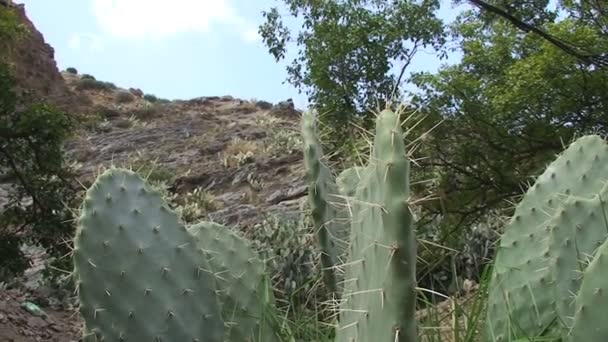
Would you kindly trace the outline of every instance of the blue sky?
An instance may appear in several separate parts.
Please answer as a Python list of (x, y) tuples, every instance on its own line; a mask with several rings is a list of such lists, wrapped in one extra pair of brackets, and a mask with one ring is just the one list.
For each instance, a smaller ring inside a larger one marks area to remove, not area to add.
[[(97, 79), (112, 82), (123, 88), (134, 87), (141, 88), (144, 92), (170, 99), (186, 99), (200, 96), (229, 95), (245, 99), (255, 98), (275, 103), (292, 97), (298, 108), (305, 109), (307, 105), (306, 97), (284, 81), (286, 77), (285, 62), (277, 63), (268, 52), (257, 33), (257, 27), (264, 21), (261, 12), (281, 3), (276, 0), (65, 0), (58, 1), (36, 0), (14, 0), (25, 5), (27, 15), (54, 50), (59, 70), (74, 66), (81, 73), (93, 74)], [(410, 70), (436, 70), (441, 62), (430, 53), (421, 52), (416, 58)], [(449, 20), (458, 12), (447, 3), (440, 12), (440, 17)], [(288, 58), (289, 63), (295, 55), (295, 51)], [(290, 26), (296, 27), (297, 22), (289, 22)]]

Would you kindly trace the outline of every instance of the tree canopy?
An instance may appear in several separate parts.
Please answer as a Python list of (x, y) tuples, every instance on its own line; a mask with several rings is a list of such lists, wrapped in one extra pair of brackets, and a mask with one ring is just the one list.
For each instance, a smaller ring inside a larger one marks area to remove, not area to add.
[[(591, 133), (607, 134), (608, 68), (602, 66), (608, 47), (608, 5), (598, 1), (560, 1), (555, 5), (547, 0), (519, 1), (453, 1), (463, 9), (452, 23), (444, 23), (438, 16), (439, 2), (345, 1), (325, 2), (284, 0), (290, 9), (290, 15), (305, 14), (296, 44), (301, 53), (288, 68), (291, 84), (308, 87), (311, 107), (336, 111), (328, 125), (337, 131), (348, 124), (348, 116), (355, 113), (372, 119), (362, 108), (387, 97), (400, 75), (393, 63), (400, 57), (409, 57), (417, 44), (432, 46), (440, 58), (451, 52), (461, 53), (459, 62), (441, 66), (437, 72), (413, 72), (406, 78), (416, 90), (407, 92), (403, 86), (397, 88), (400, 95), (409, 95), (412, 100), (407, 104), (427, 119), (412, 132), (413, 136), (425, 136), (415, 154), (420, 158), (414, 178), (433, 181), (417, 187), (420, 196), (432, 195), (432, 199), (422, 202), (419, 232), (424, 238), (462, 251), (474, 236), (477, 228), (487, 226), (493, 216), (508, 214), (513, 208), (512, 204), (548, 161), (576, 136)], [(291, 36), (282, 22), (277, 9), (270, 9), (261, 30), (271, 54), (278, 59), (283, 58)], [(490, 249), (480, 252), (489, 257)], [(434, 126), (430, 134), (422, 134)]]

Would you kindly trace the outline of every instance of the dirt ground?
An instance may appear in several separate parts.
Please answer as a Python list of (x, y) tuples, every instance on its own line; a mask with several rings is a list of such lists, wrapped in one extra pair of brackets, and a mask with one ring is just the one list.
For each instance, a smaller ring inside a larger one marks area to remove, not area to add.
[(39, 306), (42, 310), (41, 314), (34, 314), (27, 311), (22, 304), (28, 301), (34, 301), (20, 290), (12, 289), (10, 290), (0, 290), (0, 341), (5, 342), (36, 342), (40, 341), (59, 342), (74, 342), (79, 341), (80, 329), (78, 317), (71, 312), (63, 310), (55, 310), (50, 307), (45, 307)]

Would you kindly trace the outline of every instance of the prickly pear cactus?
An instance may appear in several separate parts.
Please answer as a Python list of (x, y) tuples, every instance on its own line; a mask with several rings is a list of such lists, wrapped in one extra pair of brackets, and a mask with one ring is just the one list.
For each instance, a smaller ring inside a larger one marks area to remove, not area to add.
[(258, 257), (245, 240), (224, 226), (209, 222), (202, 222), (192, 226), (189, 230), (198, 240), (200, 248), (207, 254), (209, 263), (217, 280), (217, 286), (224, 320), (228, 329), (226, 341), (256, 341), (265, 342), (280, 341), (276, 333), (279, 329), (273, 325), (277, 314), (273, 312), (274, 306), (274, 299), (270, 281), (265, 273), (264, 264)]
[(549, 243), (552, 232), (549, 223), (553, 215), (558, 215), (565, 201), (570, 197), (591, 198), (602, 188), (608, 176), (608, 147), (599, 136), (585, 136), (575, 141), (553, 162), (547, 168), (528, 191), (517, 206), (514, 215), (506, 226), (504, 235), (501, 239), (494, 265), (494, 271), (490, 282), (486, 323), (486, 336), (489, 341), (508, 341), (545, 335), (548, 330), (556, 331), (554, 324), (559, 324), (557, 320), (555, 290), (550, 272), (552, 256)]
[(110, 169), (98, 177), (86, 194), (74, 243), (74, 273), (80, 304), (80, 311), (85, 323), (85, 341), (223, 341), (224, 329), (213, 274), (202, 250), (198, 248), (197, 242), (157, 192), (152, 191), (140, 177), (131, 171), (116, 169)]
[(351, 167), (341, 172), (339, 176), (336, 179), (336, 183), (339, 191), (342, 196), (344, 196), (347, 202), (350, 198), (355, 196), (356, 189), (361, 179), (362, 173), (364, 171), (364, 167)]
[(605, 241), (600, 247), (592, 261), (582, 275), (582, 281), (578, 295), (576, 296), (574, 322), (569, 335), (565, 341), (575, 342), (582, 341), (608, 341), (608, 326), (605, 322), (606, 314), (606, 309), (608, 306), (608, 273), (608, 241)]
[(408, 203), (409, 197), (409, 161), (402, 137), (402, 133), (398, 114), (385, 109), (379, 115), (376, 122), (376, 133), (371, 164), (361, 171), (361, 179), (351, 202), (352, 222), (350, 259), (345, 265), (345, 285), (340, 308), (340, 319), (336, 341), (344, 342), (359, 341), (386, 341), (415, 342), (417, 335), (415, 317), (416, 282), (415, 278), (416, 248), (413, 220)]
[(608, 222), (606, 214), (608, 213), (608, 183), (600, 193), (589, 199), (572, 198), (568, 200), (551, 221), (549, 225), (551, 232), (550, 237), (549, 252), (551, 257), (550, 272), (553, 277), (553, 283), (555, 287), (556, 309), (559, 319), (563, 324), (566, 332), (571, 329), (575, 312), (575, 297), (578, 292), (583, 280), (583, 274), (599, 247), (608, 239)]
[(346, 250), (346, 241), (349, 228), (349, 218), (343, 198), (339, 196), (333, 175), (325, 163), (322, 147), (319, 141), (315, 121), (315, 115), (311, 112), (304, 112), (302, 118), (302, 132), (304, 147), (304, 162), (309, 184), (308, 197), (315, 229), (322, 254), (321, 259), (323, 270), (324, 282), (330, 291), (334, 293), (339, 292), (339, 277), (336, 273), (335, 266), (340, 263)]

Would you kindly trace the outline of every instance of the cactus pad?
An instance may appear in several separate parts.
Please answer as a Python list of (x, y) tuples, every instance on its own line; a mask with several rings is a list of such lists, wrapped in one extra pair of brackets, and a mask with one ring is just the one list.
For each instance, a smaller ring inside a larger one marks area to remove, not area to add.
[(198, 239), (200, 248), (208, 255), (208, 261), (217, 279), (217, 284), (224, 320), (228, 328), (227, 341), (255, 341), (266, 342), (279, 341), (272, 324), (276, 314), (268, 312), (274, 308), (274, 299), (269, 280), (265, 273), (264, 264), (258, 257), (245, 240), (224, 226), (209, 222), (200, 222), (189, 229)]
[(75, 239), (74, 262), (74, 272), (80, 303), (80, 312), (85, 322), (85, 341), (223, 341), (224, 329), (215, 287), (215, 280), (203, 252), (197, 247), (197, 243), (157, 192), (152, 191), (142, 179), (133, 172), (119, 169), (110, 169), (98, 177), (86, 194)]
[(334, 178), (326, 163), (321, 144), (318, 137), (314, 114), (310, 112), (304, 112), (302, 118), (302, 124), (301, 128), (304, 146), (304, 163), (309, 183), (308, 197), (315, 229), (322, 254), (321, 259), (323, 270), (324, 282), (330, 291), (336, 293), (340, 291), (338, 285), (340, 277), (334, 268), (341, 260), (346, 250), (346, 242), (349, 230), (349, 218), (343, 198), (338, 193)]
[(402, 137), (399, 116), (391, 111), (385, 110), (380, 113), (376, 122), (376, 133), (372, 160), (365, 170), (359, 173), (362, 177), (356, 190), (355, 198), (351, 201), (352, 221), (350, 260), (343, 266), (346, 270), (344, 289), (340, 311), (340, 321), (336, 340), (341, 342), (360, 341), (388, 341), (411, 342), (416, 341), (417, 332), (415, 326), (415, 276), (416, 248), (413, 221), (408, 202), (409, 198), (409, 161)]
[(605, 200), (608, 196), (608, 187), (604, 187), (602, 191), (591, 199), (585, 199), (573, 198), (567, 201), (559, 213), (555, 215), (549, 226), (551, 230), (551, 237), (549, 249), (551, 257), (550, 273), (553, 275), (555, 288), (556, 310), (567, 331), (572, 327), (575, 310), (575, 296), (578, 292), (583, 278), (583, 273), (591, 261), (593, 256), (608, 236), (608, 223), (607, 219), (608, 205)]
[(608, 241), (605, 241), (600, 247), (591, 263), (583, 274), (583, 278), (579, 293), (576, 298), (575, 303), (575, 312), (574, 321), (568, 341), (574, 342), (583, 341), (608, 341), (608, 325), (605, 324), (606, 314), (606, 309), (608, 306), (608, 277), (605, 276), (608, 272)]
[(602, 188), (608, 176), (608, 147), (599, 136), (585, 136), (572, 143), (537, 179), (517, 206), (514, 215), (506, 226), (504, 235), (501, 239), (494, 265), (494, 271), (491, 279), (486, 322), (486, 334), (490, 341), (504, 342), (522, 338), (531, 338), (544, 335), (548, 329), (553, 330), (557, 321), (555, 292), (550, 271), (551, 252), (549, 248), (551, 229), (549, 223), (552, 217), (557, 214), (565, 201), (570, 197), (591, 198)]

